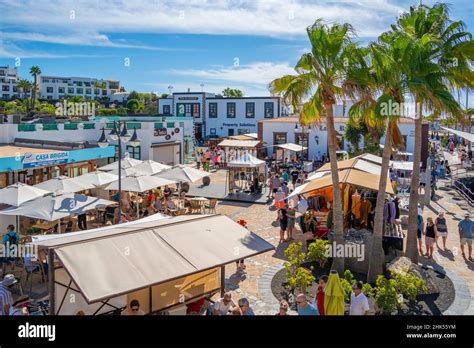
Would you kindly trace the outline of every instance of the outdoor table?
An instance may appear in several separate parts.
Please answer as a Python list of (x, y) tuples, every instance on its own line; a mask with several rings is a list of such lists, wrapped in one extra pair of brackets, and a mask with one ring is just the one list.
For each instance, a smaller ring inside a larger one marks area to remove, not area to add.
[(40, 223), (33, 225), (32, 228), (35, 228), (43, 230), (48, 230), (53, 228), (58, 225), (58, 221), (56, 220), (57, 221), (52, 221), (48, 222)]

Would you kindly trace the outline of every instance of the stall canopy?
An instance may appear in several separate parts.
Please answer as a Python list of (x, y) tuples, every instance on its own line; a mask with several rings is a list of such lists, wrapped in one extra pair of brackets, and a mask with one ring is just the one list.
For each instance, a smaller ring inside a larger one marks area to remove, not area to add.
[(16, 183), (11, 185), (0, 190), (0, 203), (5, 204), (16, 207), (26, 202), (46, 195), (52, 192), (38, 188), (22, 183)]
[(447, 131), (452, 133), (467, 140), (471, 142), (474, 142), (474, 134), (461, 131), (445, 127), (442, 126), (441, 128), (447, 130)]
[[(378, 191), (378, 187), (380, 179), (380, 175), (373, 174), (352, 169), (346, 169), (339, 172), (339, 184), (351, 184), (357, 186), (363, 187), (371, 190)], [(304, 184), (305, 188), (301, 190), (300, 194), (308, 193), (314, 191), (328, 187), (333, 185), (331, 175), (327, 175), (320, 178), (313, 180), (306, 184)], [(394, 193), (389, 179), (388, 181), (387, 179), (386, 192), (393, 195)]]
[(371, 162), (375, 164), (381, 165), (382, 163), (382, 157), (375, 155), (367, 153), (365, 154), (363, 154), (356, 157), (366, 161)]
[(0, 211), (0, 215), (6, 215), (25, 216), (49, 221), (53, 221), (77, 214), (78, 215), (90, 210), (117, 204), (116, 202), (78, 194), (65, 194), (63, 195), (41, 197), (24, 203), (17, 207), (4, 209)]
[(458, 155), (456, 152), (452, 154), (446, 151), (443, 151), (443, 155), (446, 160), (447, 160), (449, 165), (461, 165), (462, 163), (458, 156)]
[(218, 146), (223, 147), (247, 148), (255, 148), (260, 142), (257, 140), (238, 140), (226, 139), (224, 140), (218, 144)]
[[(381, 171), (381, 166), (361, 159), (356, 157), (348, 160), (337, 161), (339, 171), (340, 170), (349, 169), (353, 168), (361, 171), (373, 174), (379, 175)], [(331, 163), (327, 163), (317, 170), (317, 172), (324, 172), (331, 171)]]
[(265, 161), (259, 159), (247, 153), (235, 160), (228, 162), (228, 167), (253, 168), (266, 166), (265, 165)]
[(275, 146), (277, 147), (286, 150), (297, 152), (299, 152), (307, 150), (307, 147), (302, 146), (297, 144), (291, 143), (288, 143), (284, 144), (280, 144)]
[[(74, 232), (62, 238), (32, 242), (40, 247), (53, 248), (58, 258), (87, 301), (91, 303), (111, 298), (230, 263), (275, 249), (271, 244), (225, 216), (217, 215), (183, 216), (111, 230), (97, 230), (93, 233), (76, 236)], [(127, 248), (130, 252), (124, 253)]]

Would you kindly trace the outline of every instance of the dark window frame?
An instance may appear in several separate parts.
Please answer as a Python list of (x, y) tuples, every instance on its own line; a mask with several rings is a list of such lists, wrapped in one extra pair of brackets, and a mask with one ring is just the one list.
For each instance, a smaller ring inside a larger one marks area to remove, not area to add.
[[(245, 107), (245, 118), (255, 118), (255, 102), (246, 102)], [(249, 114), (249, 109), (250, 105), (252, 108), (250, 117)]]
[[(265, 102), (264, 105), (264, 118), (274, 118), (274, 103), (272, 102)], [(271, 116), (268, 116), (267, 113), (267, 107), (268, 107), (271, 106)]]
[(209, 118), (217, 118), (218, 116), (218, 103), (216, 102), (210, 102), (209, 105)]
[[(227, 102), (227, 118), (236, 118), (236, 103), (234, 102)], [(231, 107), (233, 107), (233, 116), (230, 116)]]

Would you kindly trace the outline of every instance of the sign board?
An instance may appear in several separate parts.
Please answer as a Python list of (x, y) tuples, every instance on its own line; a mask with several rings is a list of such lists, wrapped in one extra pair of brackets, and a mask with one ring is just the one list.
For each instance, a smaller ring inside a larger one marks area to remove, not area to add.
[(196, 97), (178, 97), (178, 100), (197, 100), (200, 98)]
[(69, 152), (66, 151), (62, 152), (47, 153), (39, 154), (25, 153), (22, 163), (24, 168), (33, 168), (63, 164), (68, 162), (69, 156)]
[(166, 136), (167, 134), (167, 128), (158, 128), (154, 130), (154, 136)]

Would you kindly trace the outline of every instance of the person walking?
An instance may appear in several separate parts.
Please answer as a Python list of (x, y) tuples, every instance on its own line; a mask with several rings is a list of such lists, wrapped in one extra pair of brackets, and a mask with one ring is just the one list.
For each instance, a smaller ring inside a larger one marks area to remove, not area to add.
[[(438, 236), (442, 236), (443, 246), (444, 250), (447, 250), (446, 244), (448, 233), (447, 223), (445, 217), (444, 212), (440, 212), (438, 216), (435, 221), (436, 226), (438, 234)], [(437, 244), (437, 239), (436, 242)]]
[(466, 212), (464, 216), (464, 219), (459, 222), (458, 227), (460, 238), (460, 242), (461, 250), (463, 258), (466, 258), (465, 254), (465, 250), (464, 246), (467, 245), (468, 249), (468, 260), (473, 262), (472, 253), (472, 246), (473, 232), (474, 226), (473, 221), (470, 220), (470, 214)]
[(424, 228), (424, 224), (423, 217), (419, 210), (417, 218), (417, 235), (419, 250), (420, 255), (424, 255), (423, 254), (422, 237)]
[(433, 257), (433, 253), (435, 241), (436, 241), (437, 233), (437, 229), (431, 217), (427, 217), (427, 221), (425, 233), (425, 243), (427, 251), (425, 255), (426, 257), (431, 258)]
[(285, 208), (283, 207), (278, 210), (278, 214), (277, 221), (279, 221), (280, 227), (280, 238), (279, 243), (281, 243), (285, 241), (285, 231), (287, 230), (288, 220), (287, 212)]

